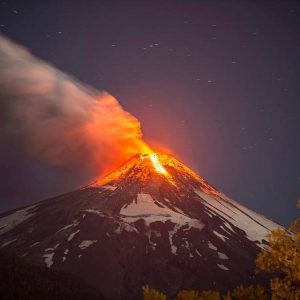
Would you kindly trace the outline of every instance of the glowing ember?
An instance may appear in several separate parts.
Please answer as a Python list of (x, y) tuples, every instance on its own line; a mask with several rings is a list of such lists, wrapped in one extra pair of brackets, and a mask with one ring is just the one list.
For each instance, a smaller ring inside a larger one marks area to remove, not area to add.
[(149, 154), (149, 157), (156, 171), (163, 174), (167, 174), (167, 172), (165, 168), (161, 165), (157, 156), (155, 153), (151, 153), (153, 154)]

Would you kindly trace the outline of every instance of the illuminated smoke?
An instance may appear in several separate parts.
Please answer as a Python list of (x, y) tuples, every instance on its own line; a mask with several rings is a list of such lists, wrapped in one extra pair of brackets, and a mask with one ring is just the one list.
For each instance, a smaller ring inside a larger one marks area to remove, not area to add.
[(116, 99), (106, 92), (100, 92), (79, 82), (75, 79), (47, 63), (35, 57), (25, 48), (14, 43), (3, 36), (0, 36), (0, 122), (1, 129), (0, 143), (8, 143), (12, 141), (19, 148), (21, 152), (55, 166), (72, 168), (76, 167), (93, 169), (100, 173), (112, 169), (136, 153), (147, 153), (151, 151), (143, 140), (139, 121), (133, 116), (124, 110)]

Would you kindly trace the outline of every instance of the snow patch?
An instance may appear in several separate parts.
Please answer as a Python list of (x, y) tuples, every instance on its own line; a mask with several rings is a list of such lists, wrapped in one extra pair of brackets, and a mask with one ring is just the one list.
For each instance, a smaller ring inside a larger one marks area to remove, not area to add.
[(217, 251), (219, 249), (209, 241), (208, 243), (208, 247), (213, 250)]
[(155, 231), (153, 230), (152, 232), (155, 237), (161, 237), (162, 235), (159, 231)]
[(169, 231), (169, 240), (171, 251), (172, 254), (177, 255), (177, 246), (174, 245), (173, 241), (173, 237), (175, 233), (176, 233), (180, 226), (179, 224), (176, 224), (173, 229), (174, 230)]
[(64, 254), (64, 256), (62, 258), (63, 263), (65, 261), (67, 257), (66, 256), (68, 255), (69, 251), (69, 249), (65, 249)]
[(93, 214), (97, 214), (98, 216), (105, 217), (105, 214), (102, 212), (98, 210), (92, 209), (86, 209), (85, 212), (92, 213)]
[[(138, 232), (136, 228), (131, 224), (127, 222), (124, 222), (120, 221), (122, 222), (117, 222), (119, 226), (117, 227), (119, 228), (115, 229), (114, 233), (119, 234), (120, 234), (124, 231), (131, 232)], [(103, 217), (110, 218), (116, 221), (115, 219), (106, 215), (102, 212), (98, 210), (92, 209), (86, 209), (85, 212), (86, 212), (98, 215), (98, 216)]]
[(213, 231), (213, 233), (221, 239), (222, 239), (222, 241), (226, 242), (226, 239), (228, 239), (228, 237), (222, 235), (216, 231)]
[(52, 264), (53, 266), (53, 261), (54, 253), (50, 253), (48, 254), (44, 254), (43, 257), (44, 258), (46, 259), (44, 260), (48, 268), (51, 268)]
[(40, 242), (36, 242), (32, 244), (31, 243), (30, 248), (37, 246), (39, 243), (40, 245)]
[(214, 216), (215, 215), (209, 212), (207, 210), (206, 213), (209, 217), (213, 218)]
[(229, 268), (228, 268), (222, 264), (217, 264), (218, 267), (223, 270), (229, 270)]
[(225, 254), (220, 252), (218, 252), (218, 256), (220, 259), (227, 260), (228, 258), (229, 257)]
[(9, 231), (26, 220), (32, 217), (35, 213), (36, 212), (30, 212), (38, 205), (33, 205), (26, 208), (19, 210), (16, 211), (0, 219), (0, 235), (1, 235)]
[[(173, 210), (163, 205), (162, 203), (156, 204), (150, 194), (142, 193), (138, 193), (136, 201), (127, 205), (123, 206), (120, 212), (120, 215), (122, 219), (129, 223), (132, 223), (140, 219), (143, 219), (146, 226), (148, 226), (152, 223), (157, 221), (165, 223), (165, 222), (170, 221), (175, 224), (172, 230), (169, 231), (169, 240), (171, 252), (172, 254), (177, 255), (177, 246), (174, 244), (173, 237), (176, 233), (181, 227), (185, 226), (184, 231), (194, 228), (200, 230), (202, 230), (204, 226), (199, 220), (193, 219), (186, 215), (181, 211), (177, 209)], [(169, 201), (168, 198), (164, 200)]]
[(48, 248), (47, 247), (44, 251), (46, 252), (53, 251), (59, 247), (60, 243), (56, 244), (54, 247)]
[(109, 190), (114, 191), (117, 187), (116, 186), (108, 185), (104, 185), (100, 187), (107, 190)]
[(9, 245), (10, 244), (15, 243), (13, 242), (17, 241), (17, 239), (13, 239), (13, 240), (8, 241), (2, 244), (0, 248), (2, 248)]
[(70, 228), (75, 227), (80, 223), (78, 222), (80, 221), (76, 220), (74, 222), (70, 224), (65, 226), (57, 231), (58, 234), (60, 232), (66, 230)]
[(281, 226), (268, 219), (263, 216), (256, 213), (232, 200), (221, 194), (217, 196), (207, 194), (199, 190), (194, 190), (197, 195), (202, 199), (204, 204), (211, 210), (225, 219), (224, 225), (231, 231), (234, 232), (234, 231), (229, 223), (230, 223), (244, 231), (248, 239), (255, 242), (259, 247), (264, 247), (263, 240), (266, 240), (269, 233), (274, 230), (280, 228)]
[(67, 240), (70, 241), (75, 237), (75, 235), (79, 233), (81, 231), (79, 230), (76, 231), (70, 234)]
[(185, 215), (185, 214), (174, 211), (160, 203), (160, 206), (158, 206), (149, 194), (139, 193), (137, 196), (137, 201), (123, 207), (120, 212), (120, 216), (125, 220), (129, 222), (134, 222), (139, 219), (143, 219), (146, 225), (148, 226), (152, 223), (158, 221), (165, 223), (168, 220), (180, 226), (184, 226), (187, 225), (189, 229), (192, 227), (197, 229), (202, 230), (204, 226), (199, 220), (190, 218), (190, 217)]
[(118, 222), (118, 226), (114, 231), (115, 234), (120, 234), (124, 231), (131, 232), (135, 232), (137, 233), (138, 231), (134, 226), (128, 223), (124, 222)]
[(97, 240), (85, 240), (81, 242), (78, 247), (81, 249), (85, 249), (92, 245), (93, 244), (97, 242)]
[(234, 230), (231, 225), (227, 222), (224, 222), (225, 227), (226, 227), (232, 232), (234, 232)]

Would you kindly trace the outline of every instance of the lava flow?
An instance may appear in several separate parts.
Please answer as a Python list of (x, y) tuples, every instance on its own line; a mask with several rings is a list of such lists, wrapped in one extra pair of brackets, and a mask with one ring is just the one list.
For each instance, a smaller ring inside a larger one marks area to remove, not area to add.
[(141, 155), (141, 157), (142, 159), (147, 158), (149, 158), (151, 161), (156, 172), (164, 174), (168, 174), (168, 173), (164, 167), (163, 167), (158, 158), (158, 155), (156, 153), (152, 153), (150, 154), (145, 154)]

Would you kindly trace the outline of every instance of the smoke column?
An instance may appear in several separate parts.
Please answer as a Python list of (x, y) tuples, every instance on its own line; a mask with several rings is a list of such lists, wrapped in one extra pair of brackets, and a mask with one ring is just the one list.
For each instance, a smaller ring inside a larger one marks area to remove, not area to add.
[(66, 168), (86, 168), (101, 173), (109, 171), (137, 152), (149, 152), (150, 150), (143, 140), (139, 121), (129, 113), (125, 111), (114, 97), (105, 92), (100, 92), (88, 86), (84, 85), (65, 73), (35, 57), (25, 48), (12, 42), (4, 36), (0, 36), (0, 127), (1, 131), (0, 143), (13, 144), (18, 147), (18, 151), (32, 158), (40, 160), (54, 166)]

